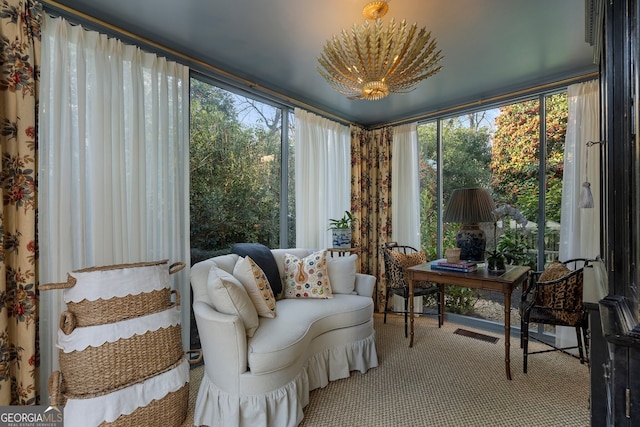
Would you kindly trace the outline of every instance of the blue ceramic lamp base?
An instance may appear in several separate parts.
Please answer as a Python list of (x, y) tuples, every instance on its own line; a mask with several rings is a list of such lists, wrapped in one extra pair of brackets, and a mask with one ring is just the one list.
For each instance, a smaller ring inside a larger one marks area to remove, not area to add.
[(486, 245), (486, 237), (484, 232), (479, 227), (477, 223), (475, 224), (463, 224), (462, 227), (456, 236), (456, 246), (461, 249), (460, 258), (462, 260), (484, 261), (484, 256)]

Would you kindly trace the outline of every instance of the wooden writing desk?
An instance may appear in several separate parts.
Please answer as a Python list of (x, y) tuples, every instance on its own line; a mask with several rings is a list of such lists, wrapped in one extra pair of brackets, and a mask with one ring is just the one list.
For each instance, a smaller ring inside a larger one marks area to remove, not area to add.
[(492, 291), (501, 291), (504, 295), (504, 311), (505, 317), (504, 321), (505, 337), (505, 366), (507, 379), (511, 380), (510, 359), (510, 316), (511, 294), (517, 286), (524, 283), (528, 278), (529, 267), (521, 266), (508, 266), (503, 274), (491, 274), (483, 267), (471, 273), (462, 273), (439, 270), (431, 270), (430, 263), (413, 266), (406, 269), (409, 282), (409, 303), (410, 337), (409, 347), (413, 347), (414, 329), (414, 306), (413, 299), (415, 282), (424, 281), (440, 284), (440, 292), (441, 315), (440, 322), (444, 324), (444, 285), (453, 285)]

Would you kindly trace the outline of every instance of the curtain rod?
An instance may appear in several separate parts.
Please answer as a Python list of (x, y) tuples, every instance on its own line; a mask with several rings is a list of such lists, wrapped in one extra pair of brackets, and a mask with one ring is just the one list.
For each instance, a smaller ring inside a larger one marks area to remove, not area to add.
[(440, 117), (454, 113), (481, 107), (493, 105), (542, 92), (546, 90), (556, 89), (561, 87), (594, 79), (599, 77), (599, 71), (593, 72), (544, 84), (483, 99), (447, 108), (442, 109), (408, 118), (374, 126), (369, 129), (372, 130), (390, 126), (395, 126), (408, 123), (427, 120), (425, 119)]
[(179, 58), (189, 63), (197, 65), (215, 73), (211, 78), (226, 78), (225, 83), (232, 85), (238, 89), (252, 92), (256, 89), (260, 91), (266, 98), (272, 97), (271, 101), (277, 101), (281, 103), (285, 101), (291, 106), (304, 108), (328, 118), (330, 118), (347, 125), (356, 124), (344, 118), (268, 88), (260, 84), (241, 77), (181, 52), (175, 50), (149, 39), (77, 10), (53, 0), (39, 0), (45, 7), (49, 7), (52, 11), (60, 13), (61, 11), (70, 16), (78, 18), (109, 30), (111, 32), (154, 48), (160, 52), (166, 54)]

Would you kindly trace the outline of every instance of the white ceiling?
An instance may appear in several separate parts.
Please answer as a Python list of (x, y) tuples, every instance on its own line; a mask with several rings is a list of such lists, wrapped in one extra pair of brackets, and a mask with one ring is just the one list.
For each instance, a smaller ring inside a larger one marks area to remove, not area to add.
[[(57, 4), (64, 5), (169, 48), (232, 74), (256, 85), (352, 122), (370, 126), (409, 118), (559, 80), (598, 71), (593, 62), (593, 49), (585, 40), (585, 0), (391, 0), (385, 21), (391, 18), (415, 22), (431, 31), (443, 53), (442, 71), (417, 85), (415, 90), (407, 94), (395, 94), (378, 101), (349, 100), (333, 90), (317, 71), (317, 58), (327, 40), (342, 30), (363, 22), (361, 12), (366, 0), (59, 0)], [(46, 4), (57, 5), (54, 1), (44, 0)]]

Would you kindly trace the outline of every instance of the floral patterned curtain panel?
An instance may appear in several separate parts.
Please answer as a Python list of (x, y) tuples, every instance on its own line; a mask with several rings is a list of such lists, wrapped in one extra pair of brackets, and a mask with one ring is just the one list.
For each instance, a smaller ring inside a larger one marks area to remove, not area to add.
[(40, 42), (41, 5), (33, 1), (3, 0), (0, 4), (0, 38), (2, 45), (0, 60), (0, 118), (1, 122), (0, 143), (2, 154), (2, 169), (0, 173), (3, 208), (0, 214), (0, 327), (0, 405), (22, 405), (39, 404), (39, 355), (37, 338), (38, 318), (36, 214), (37, 210), (36, 158), (37, 154), (37, 118)]
[(361, 220), (355, 223), (354, 243), (360, 248), (361, 272), (377, 276), (377, 286), (374, 301), (375, 306), (379, 312), (384, 311), (385, 291), (385, 284), (383, 275), (383, 260), (381, 254), (381, 245), (391, 239), (391, 166), (392, 128), (388, 127), (371, 131), (351, 125), (352, 175), (351, 189), (352, 199), (351, 205), (352, 212)]

